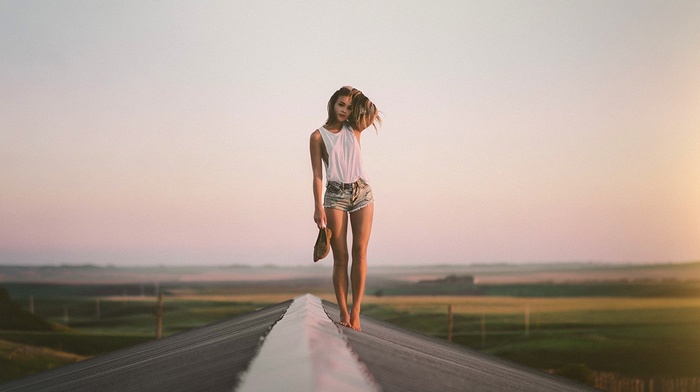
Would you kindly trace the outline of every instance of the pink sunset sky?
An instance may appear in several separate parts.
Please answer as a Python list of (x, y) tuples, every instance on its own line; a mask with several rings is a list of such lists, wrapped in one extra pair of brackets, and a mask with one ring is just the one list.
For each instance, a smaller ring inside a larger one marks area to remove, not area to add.
[(364, 91), (384, 113), (384, 127), (362, 135), (363, 152), (377, 201), (369, 253), (370, 263), (381, 265), (513, 262), (603, 261), (608, 262), (680, 262), (700, 258), (700, 1), (380, 1), (120, 2), (7, 0), (0, 2), (0, 264), (262, 264), (309, 265), (315, 234), (308, 141), (310, 133), (324, 122), (327, 99), (339, 86), (350, 84)]

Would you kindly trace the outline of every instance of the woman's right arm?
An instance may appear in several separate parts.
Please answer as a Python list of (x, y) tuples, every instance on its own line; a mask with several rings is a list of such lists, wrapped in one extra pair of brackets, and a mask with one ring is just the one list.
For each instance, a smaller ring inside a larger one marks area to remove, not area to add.
[(310, 141), (310, 151), (313, 179), (314, 212), (314, 221), (317, 225), (318, 228), (326, 227), (327, 222), (322, 198), (323, 186), (323, 145), (322, 138), (319, 131), (317, 130), (311, 134)]
[(351, 117), (352, 121), (351, 121), (353, 129), (359, 132), (362, 132), (370, 126), (377, 128), (377, 125), (381, 125), (382, 120), (375, 105), (357, 89), (353, 99), (353, 109)]

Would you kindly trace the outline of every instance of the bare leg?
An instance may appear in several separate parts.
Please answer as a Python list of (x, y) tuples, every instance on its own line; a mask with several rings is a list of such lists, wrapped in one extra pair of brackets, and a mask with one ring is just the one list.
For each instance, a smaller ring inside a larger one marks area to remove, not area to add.
[(351, 275), (353, 303), (352, 304), (352, 311), (350, 315), (350, 323), (352, 328), (361, 331), (360, 317), (361, 305), (365, 289), (365, 285), (367, 272), (367, 249), (372, 227), (373, 218), (374, 204), (371, 204), (359, 210), (351, 213), (350, 218), (352, 229), (353, 238)]
[(327, 226), (332, 231), (332, 235), (330, 243), (333, 255), (333, 274), (332, 279), (337, 303), (340, 309), (340, 324), (350, 326), (350, 318), (347, 303), (348, 288), (349, 284), (348, 271), (348, 263), (349, 259), (347, 239), (348, 214), (341, 210), (326, 208)]

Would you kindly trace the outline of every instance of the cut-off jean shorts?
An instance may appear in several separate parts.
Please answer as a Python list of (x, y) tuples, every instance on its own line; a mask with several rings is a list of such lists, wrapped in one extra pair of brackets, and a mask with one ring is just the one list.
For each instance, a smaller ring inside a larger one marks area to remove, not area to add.
[(358, 210), (369, 205), (374, 202), (371, 186), (361, 179), (353, 183), (343, 183), (332, 181), (327, 183), (323, 206), (326, 208), (337, 209), (350, 213)]

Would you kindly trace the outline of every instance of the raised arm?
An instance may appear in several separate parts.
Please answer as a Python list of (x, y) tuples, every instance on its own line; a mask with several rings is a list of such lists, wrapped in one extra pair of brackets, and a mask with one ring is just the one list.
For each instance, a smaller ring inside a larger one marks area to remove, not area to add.
[(353, 99), (352, 103), (353, 107), (353, 111), (351, 117), (351, 124), (354, 130), (361, 132), (370, 126), (377, 128), (377, 125), (381, 125), (381, 118), (375, 105), (359, 90), (353, 90)]

